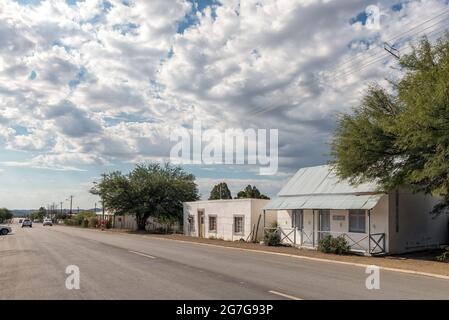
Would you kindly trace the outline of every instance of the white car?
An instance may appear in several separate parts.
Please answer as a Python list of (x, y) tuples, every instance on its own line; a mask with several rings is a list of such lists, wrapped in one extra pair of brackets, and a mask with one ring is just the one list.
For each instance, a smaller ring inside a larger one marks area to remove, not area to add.
[(52, 226), (52, 220), (48, 218), (45, 218), (43, 221), (43, 226)]
[(0, 225), (0, 235), (7, 235), (7, 234), (12, 232), (12, 229), (9, 227), (8, 226)]
[(32, 225), (32, 221), (29, 219), (24, 219), (22, 222), (21, 228), (22, 226), (22, 228), (26, 227), (30, 227), (31, 229)]

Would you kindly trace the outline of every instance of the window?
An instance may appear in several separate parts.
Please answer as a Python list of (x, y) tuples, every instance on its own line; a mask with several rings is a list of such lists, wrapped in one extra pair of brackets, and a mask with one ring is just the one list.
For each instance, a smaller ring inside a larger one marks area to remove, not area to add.
[(366, 215), (364, 210), (350, 210), (349, 213), (349, 232), (361, 233), (365, 233), (366, 231), (366, 222), (365, 224)]
[(298, 210), (296, 209), (292, 211), (292, 228), (296, 228), (295, 227), (299, 230), (302, 230), (303, 228), (303, 210)]
[(189, 215), (188, 220), (188, 231), (191, 232), (195, 232), (194, 216), (193, 215)]
[(243, 234), (244, 232), (244, 217), (242, 216), (234, 216), (234, 234)]
[(217, 232), (217, 217), (215, 216), (209, 215), (209, 232)]

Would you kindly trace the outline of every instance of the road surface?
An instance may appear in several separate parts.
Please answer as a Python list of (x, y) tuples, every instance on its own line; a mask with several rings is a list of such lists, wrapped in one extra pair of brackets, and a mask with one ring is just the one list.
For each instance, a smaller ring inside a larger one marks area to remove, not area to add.
[[(289, 257), (188, 243), (123, 234), (117, 234), (62, 226), (44, 227), (35, 224), (32, 229), (14, 226), (13, 234), (0, 237), (0, 299), (238, 299), (449, 299), (449, 280), (380, 270), (380, 290), (367, 290), (365, 284), (367, 276), (364, 268), (331, 263), (310, 261)], [(74, 264), (80, 269), (80, 290), (70, 290), (66, 289), (66, 267)]]

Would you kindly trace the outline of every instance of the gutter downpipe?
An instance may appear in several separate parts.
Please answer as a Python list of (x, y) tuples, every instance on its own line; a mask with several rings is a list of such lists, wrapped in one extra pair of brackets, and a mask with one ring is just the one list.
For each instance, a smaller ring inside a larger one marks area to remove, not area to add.
[(369, 209), (368, 212), (368, 254), (371, 255), (371, 209)]
[(314, 248), (315, 246), (315, 209), (312, 210), (313, 215), (312, 220), (312, 231), (313, 229), (312, 238), (312, 243)]

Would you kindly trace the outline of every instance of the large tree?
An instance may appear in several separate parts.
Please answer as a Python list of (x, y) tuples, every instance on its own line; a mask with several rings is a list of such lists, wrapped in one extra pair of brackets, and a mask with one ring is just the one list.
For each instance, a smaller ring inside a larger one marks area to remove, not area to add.
[(46, 208), (42, 207), (41, 206), (38, 210), (38, 211), (33, 212), (30, 216), (30, 219), (34, 220), (36, 219), (40, 221), (41, 221), (47, 216), (47, 212)]
[(449, 35), (432, 45), (425, 37), (411, 53), (402, 57), (399, 62), (403, 75), (397, 82), (393, 82), (392, 88), (383, 88), (375, 84), (369, 88), (360, 106), (351, 113), (342, 115), (339, 121), (335, 136), (331, 144), (334, 168), (341, 177), (350, 179), (354, 184), (370, 180), (378, 181), (382, 190), (389, 191), (403, 185), (409, 186), (415, 191), (419, 191), (443, 197), (443, 201), (433, 209), (438, 214), (449, 207)]
[(213, 187), (210, 193), (209, 200), (229, 199), (232, 199), (231, 191), (230, 190), (225, 182), (220, 182), (222, 183), (219, 183)]
[(2, 223), (13, 218), (13, 215), (10, 210), (9, 210), (5, 208), (0, 208), (0, 222), (2, 222)]
[(261, 199), (271, 199), (265, 195), (261, 194), (259, 190), (258, 190), (256, 186), (247, 185), (242, 191), (238, 192), (236, 199), (244, 198)]
[(95, 182), (91, 192), (100, 196), (104, 203), (104, 207), (118, 215), (123, 215), (128, 214), (135, 215), (139, 230), (144, 230), (147, 219), (151, 216), (166, 221), (170, 221), (181, 220), (183, 209), (182, 203), (188, 201), (194, 201), (199, 199), (197, 186), (193, 175), (185, 172), (181, 167), (172, 165), (168, 163), (162, 165), (158, 163), (138, 164), (129, 174), (124, 174), (119, 171), (104, 174), (100, 182)]

